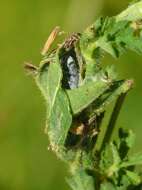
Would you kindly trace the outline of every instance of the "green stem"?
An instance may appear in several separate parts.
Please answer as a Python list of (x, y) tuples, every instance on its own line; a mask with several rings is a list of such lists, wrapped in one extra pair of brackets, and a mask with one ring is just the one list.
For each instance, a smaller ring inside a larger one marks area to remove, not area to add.
[(105, 145), (105, 144), (109, 143), (111, 138), (116, 125), (116, 122), (118, 117), (123, 103), (127, 93), (124, 93), (120, 95), (117, 100), (114, 108), (110, 118), (109, 123), (107, 127), (107, 128), (102, 144), (100, 149), (100, 153), (102, 151)]

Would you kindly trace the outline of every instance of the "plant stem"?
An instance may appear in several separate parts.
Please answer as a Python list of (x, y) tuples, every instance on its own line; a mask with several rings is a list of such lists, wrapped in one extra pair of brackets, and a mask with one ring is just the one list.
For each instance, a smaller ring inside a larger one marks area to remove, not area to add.
[(109, 123), (107, 127), (107, 128), (102, 144), (100, 149), (100, 153), (102, 151), (106, 143), (109, 143), (111, 138), (116, 125), (115, 125), (121, 109), (122, 105), (127, 94), (128, 93), (124, 93), (120, 95), (117, 100), (112, 113), (110, 118)]

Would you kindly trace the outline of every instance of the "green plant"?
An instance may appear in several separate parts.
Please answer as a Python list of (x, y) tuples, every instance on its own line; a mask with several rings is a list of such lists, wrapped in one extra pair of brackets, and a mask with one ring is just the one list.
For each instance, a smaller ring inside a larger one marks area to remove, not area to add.
[[(54, 50), (48, 51), (59, 31), (58, 27), (55, 28), (48, 39), (42, 52), (43, 58), (38, 68), (27, 63), (26, 67), (33, 75), (46, 101), (45, 102), (47, 109), (46, 117), (47, 117), (46, 131), (48, 134), (50, 142), (50, 147), (56, 154), (60, 158), (69, 164), (71, 173), (71, 177), (67, 180), (70, 186), (74, 190), (111, 190), (115, 189), (120, 190), (141, 189), (141, 178), (140, 173), (136, 170), (136, 165), (142, 164), (142, 153), (131, 156), (128, 154), (134, 142), (135, 136), (131, 130), (127, 131), (123, 129), (119, 129), (119, 141), (111, 141), (118, 115), (127, 92), (133, 87), (133, 80), (119, 80), (117, 74), (114, 70), (114, 66), (110, 66), (106, 68), (102, 68), (101, 59), (105, 52), (106, 52), (117, 58), (128, 49), (133, 50), (142, 54), (142, 1), (137, 1), (129, 6), (128, 8), (118, 15), (110, 18), (99, 18), (94, 24), (90, 26), (81, 34), (73, 34), (68, 38)], [(115, 101), (116, 101), (109, 123), (106, 127), (106, 131), (103, 138), (100, 134), (102, 121), (108, 106)], [(101, 142), (101, 146), (97, 145)]]

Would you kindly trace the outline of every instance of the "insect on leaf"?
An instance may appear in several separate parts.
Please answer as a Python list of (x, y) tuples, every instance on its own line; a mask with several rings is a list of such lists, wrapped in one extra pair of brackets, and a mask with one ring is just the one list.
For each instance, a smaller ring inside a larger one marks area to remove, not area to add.
[[(109, 89), (109, 83), (106, 81), (102, 80), (90, 81), (85, 84), (84, 85), (70, 91), (71, 90), (67, 91), (67, 92), (70, 102), (73, 114), (77, 114), (79, 113), (88, 106), (104, 92), (108, 89)], [(81, 99), (80, 97), (81, 95)]]
[(43, 55), (45, 55), (49, 49), (56, 37), (59, 32), (60, 27), (56, 26), (58, 27), (55, 27), (53, 31), (51, 33), (47, 40), (41, 53)]
[(64, 145), (67, 134), (70, 127), (71, 126), (72, 118), (70, 111), (69, 102), (65, 92), (61, 88), (62, 71), (58, 60), (58, 56), (56, 56), (48, 65), (46, 64), (42, 65), (42, 66), (37, 77), (37, 81), (46, 99), (47, 105), (48, 105), (47, 110), (47, 132), (49, 136), (50, 142), (51, 145), (53, 149), (58, 149), (58, 146)]

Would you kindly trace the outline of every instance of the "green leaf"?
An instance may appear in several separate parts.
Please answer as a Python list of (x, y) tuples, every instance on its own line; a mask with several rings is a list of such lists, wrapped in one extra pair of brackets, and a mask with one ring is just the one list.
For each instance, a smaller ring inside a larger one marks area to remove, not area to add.
[(50, 65), (48, 69), (47, 81), (46, 86), (48, 101), (50, 104), (50, 108), (51, 110), (53, 106), (57, 95), (59, 89), (61, 84), (62, 75), (62, 71), (60, 67), (60, 65), (58, 59), (56, 59), (51, 63), (50, 64)]
[(68, 90), (67, 92), (70, 102), (70, 106), (71, 104), (72, 111), (74, 115), (79, 113), (86, 108), (96, 99), (108, 89), (109, 89), (109, 85), (110, 86), (108, 82), (102, 79), (103, 80), (98, 80), (94, 79), (97, 81), (90, 81), (86, 83), (78, 88), (72, 90)]
[(106, 145), (103, 151), (102, 151), (100, 163), (100, 169), (104, 174), (107, 178), (116, 178), (117, 175), (118, 177), (119, 166), (121, 162), (121, 160), (119, 156), (119, 153), (115, 144), (111, 143), (107, 145)]
[(77, 170), (73, 176), (71, 177), (73, 178), (67, 179), (67, 181), (72, 189), (73, 190), (95, 190), (94, 185), (94, 181), (93, 177), (88, 175), (83, 169), (78, 169), (80, 170)]
[(47, 121), (47, 129), (51, 145), (53, 150), (57, 151), (60, 146), (63, 146), (65, 143), (67, 136), (69, 130), (72, 122), (72, 115), (71, 117), (69, 102), (65, 92), (64, 91), (60, 89), (59, 91), (58, 89), (57, 95), (55, 99), (55, 101), (52, 107), (49, 119)]
[(130, 6), (116, 17), (117, 19), (117, 21), (124, 20), (133, 21), (140, 20), (142, 17), (142, 1), (140, 1), (136, 3), (131, 5), (132, 6)]
[[(123, 31), (120, 32), (118, 36), (116, 36), (116, 48), (118, 43), (119, 46), (119, 44), (123, 44), (123, 48), (128, 49), (129, 49), (138, 53), (142, 53), (142, 38), (141, 34), (135, 34), (136, 31), (135, 30), (133, 27), (134, 26), (130, 26), (128, 27)], [(121, 49), (120, 50), (121, 52)]]
[[(114, 57), (118, 57), (123, 53), (124, 53), (126, 49), (130, 49), (137, 52), (137, 53), (141, 53), (142, 51), (142, 39), (140, 31), (142, 30), (135, 29), (135, 27), (131, 24), (129, 22), (123, 21), (118, 21), (120, 22), (110, 23), (110, 28), (108, 28), (105, 32), (105, 34), (96, 41), (96, 46), (100, 47), (102, 49), (113, 56)], [(142, 26), (142, 24), (139, 24), (139, 27)], [(134, 34), (137, 32), (139, 34)]]
[(36, 77), (36, 81), (44, 96), (46, 100), (49, 104), (50, 105), (50, 109), (52, 109), (52, 104), (53, 106), (56, 96), (58, 90), (59, 90), (62, 77), (62, 71), (59, 62), (58, 55), (55, 55), (55, 57), (51, 59), (48, 59), (51, 61), (45, 60), (48, 62), (41, 62), (39, 69), (38, 74)]
[(105, 37), (107, 36), (105, 36), (101, 38), (96, 42), (98, 47), (100, 47), (100, 48), (108, 53), (114, 57), (117, 57), (118, 55), (117, 50), (116, 52), (116, 48), (115, 48), (113, 43), (108, 41), (109, 40)]
[(104, 174), (105, 172), (113, 163), (112, 153), (110, 149), (110, 146), (108, 145), (106, 145), (104, 149), (103, 149), (101, 153), (101, 157), (99, 163), (99, 167), (101, 172), (102, 171)]
[(104, 111), (105, 111), (108, 105), (109, 105), (115, 100), (122, 94), (127, 92), (128, 91), (132, 88), (133, 81), (131, 80), (128, 80), (124, 81), (118, 81), (114, 82), (114, 83), (111, 87), (109, 92), (109, 90), (103, 93), (102, 96), (101, 96), (95, 101), (94, 102), (92, 106), (91, 113), (94, 114), (98, 114), (98, 115)]
[(128, 170), (124, 171), (126, 172), (126, 174), (131, 182), (131, 184), (135, 185), (139, 185), (141, 183), (141, 179), (139, 175), (135, 172), (133, 172)]
[(96, 49), (100, 48), (114, 57), (118, 57), (123, 53), (124, 53), (126, 49), (130, 49), (137, 52), (138, 53), (142, 53), (142, 21), (141, 23), (142, 15), (142, 1), (140, 1), (130, 6), (124, 11), (120, 14), (114, 17), (108, 18), (108, 17), (104, 19), (104, 18), (100, 19), (93, 25), (92, 25), (85, 30), (80, 41), (81, 49), (84, 55), (85, 55), (86, 61), (89, 60), (93, 59), (93, 53)]
[(51, 60), (50, 59), (50, 64), (45, 63), (41, 65), (40, 70), (39, 68), (39, 73), (36, 79), (39, 86), (42, 92), (45, 97), (47, 106), (47, 121), (46, 130), (49, 136), (51, 146), (54, 151), (58, 151), (59, 146), (63, 146), (65, 142), (68, 132), (72, 122), (72, 115), (71, 117), (69, 102), (66, 94), (65, 91), (60, 88), (61, 84), (62, 75), (62, 71), (59, 63), (58, 56), (54, 56), (56, 57)]
[(105, 182), (101, 184), (100, 190), (116, 190), (116, 188), (112, 183), (108, 182)]
[(121, 167), (126, 167), (138, 165), (142, 165), (142, 153), (137, 153), (139, 154), (136, 154), (132, 156), (130, 156), (128, 160), (123, 162), (121, 165)]
[(126, 133), (128, 134), (126, 138), (125, 137), (125, 141), (128, 147), (131, 148), (133, 147), (136, 137), (132, 130), (130, 130)]
[(117, 167), (119, 165), (121, 160), (119, 154), (116, 144), (115, 146), (114, 143), (111, 143), (110, 145), (112, 153), (113, 161), (113, 162)]
[(119, 130), (119, 135), (120, 141), (118, 147), (119, 145), (119, 152), (121, 159), (124, 159), (127, 155), (130, 148), (132, 148), (133, 144), (134, 146), (135, 138), (135, 134), (131, 131), (133, 130), (125, 130), (121, 128)]

